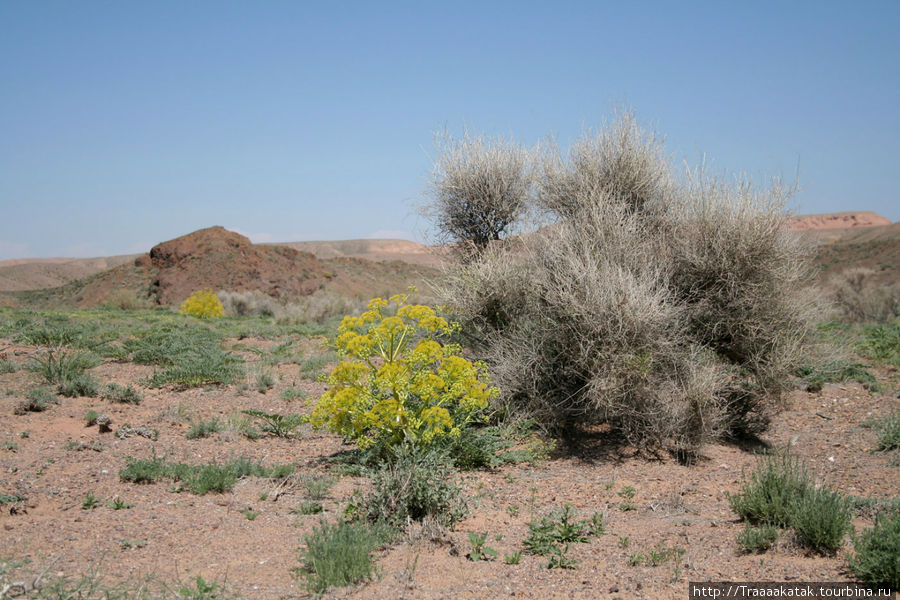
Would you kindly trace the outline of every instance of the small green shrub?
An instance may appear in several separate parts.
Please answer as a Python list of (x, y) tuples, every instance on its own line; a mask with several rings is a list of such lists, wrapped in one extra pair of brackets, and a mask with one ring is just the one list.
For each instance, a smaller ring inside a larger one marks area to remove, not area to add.
[(883, 451), (896, 449), (900, 448), (900, 411), (899, 411), (876, 423), (876, 428), (879, 434), (878, 449)]
[(130, 385), (125, 386), (115, 383), (110, 383), (103, 387), (103, 395), (108, 401), (118, 403), (138, 405), (142, 402), (143, 398), (141, 393)]
[(785, 528), (791, 524), (790, 510), (796, 499), (801, 498), (810, 490), (811, 486), (809, 475), (799, 459), (782, 450), (759, 456), (757, 462), (757, 470), (742, 484), (741, 491), (736, 495), (726, 494), (732, 509), (738, 515), (752, 523), (767, 523)]
[(203, 465), (189, 465), (181, 463), (168, 463), (162, 458), (155, 458), (144, 460), (128, 459), (128, 464), (119, 473), (120, 481), (136, 483), (151, 483), (166, 478), (174, 480), (179, 485), (177, 490), (185, 490), (197, 495), (201, 495), (211, 492), (223, 493), (229, 491), (240, 478), (252, 476), (261, 477), (283, 477), (283, 467), (268, 468), (244, 458), (233, 459), (223, 464), (212, 463)]
[(89, 409), (85, 414), (84, 418), (86, 426), (89, 427), (95, 425), (97, 420), (101, 413), (93, 409)]
[(738, 536), (737, 540), (741, 550), (745, 553), (762, 553), (768, 550), (778, 538), (778, 528), (771, 525), (762, 525), (758, 527), (751, 526), (748, 522), (745, 528)]
[(48, 383), (61, 385), (67, 381), (75, 379), (84, 374), (87, 370), (97, 366), (103, 362), (93, 353), (73, 353), (62, 351), (51, 351), (42, 356), (32, 358), (27, 364), (28, 369), (43, 376)]
[(850, 567), (857, 577), (863, 581), (875, 584), (887, 584), (895, 590), (900, 589), (900, 511), (892, 514), (881, 514), (876, 519), (874, 527), (865, 531), (854, 539), (855, 554), (850, 560)]
[(863, 329), (863, 338), (857, 345), (864, 356), (887, 364), (900, 365), (900, 321), (891, 324), (870, 326)]
[(376, 571), (370, 554), (387, 541), (391, 535), (383, 526), (359, 522), (352, 523), (341, 521), (331, 526), (324, 522), (309, 535), (303, 536), (306, 547), (300, 557), (302, 566), (293, 570), (293, 575), (297, 578), (304, 578), (308, 591), (317, 594), (322, 594), (330, 588), (350, 585), (373, 577)]
[(2, 358), (4, 359), (0, 359), (0, 375), (12, 373), (16, 372), (18, 368), (16, 363), (8, 359)]
[(224, 353), (219, 347), (205, 347), (201, 346), (190, 352), (177, 356), (175, 364), (156, 371), (148, 380), (149, 386), (156, 388), (171, 384), (180, 387), (187, 388), (213, 384), (226, 385), (232, 383), (239, 373), (238, 362), (236, 358), (229, 354)]
[(825, 383), (831, 383), (853, 381), (863, 384), (866, 389), (876, 392), (880, 390), (880, 386), (878, 382), (865, 365), (857, 362), (841, 361), (832, 361), (812, 366), (806, 365), (798, 368), (795, 374), (807, 381), (807, 391), (816, 392), (820, 391)]
[(92, 492), (87, 492), (84, 498), (81, 506), (82, 510), (92, 510), (100, 506), (100, 501), (96, 498)]
[(603, 530), (603, 517), (601, 513), (596, 513), (591, 520), (576, 520), (571, 505), (566, 504), (564, 508), (555, 510), (551, 513), (529, 523), (529, 534), (524, 543), (525, 551), (530, 554), (548, 556), (554, 547), (571, 542), (586, 542), (590, 536), (602, 534)]
[(467, 514), (467, 507), (460, 487), (455, 480), (453, 470), (446, 455), (407, 448), (400, 448), (394, 453), (394, 458), (371, 473), (372, 489), (355, 508), (356, 513), (366, 521), (386, 523), (398, 529), (405, 527), (409, 520), (418, 521), (429, 518), (442, 525), (452, 527)]
[(497, 551), (486, 545), (487, 532), (480, 534), (473, 532), (469, 532), (469, 540), (472, 548), (466, 556), (469, 560), (476, 562), (484, 560), (486, 561), (497, 557)]
[(295, 387), (290, 387), (283, 390), (281, 396), (282, 400), (289, 402), (299, 399), (304, 400), (310, 395), (302, 389)]
[(26, 393), (26, 399), (18, 404), (14, 410), (14, 414), (21, 415), (30, 412), (40, 412), (48, 410), (53, 404), (59, 404), (59, 398), (53, 394), (50, 388), (44, 387), (30, 388)]
[(208, 421), (201, 421), (193, 423), (186, 435), (186, 439), (198, 439), (210, 437), (212, 435), (221, 431), (222, 427), (218, 418), (214, 418)]
[(327, 475), (315, 476), (308, 479), (304, 482), (304, 486), (309, 497), (315, 500), (321, 500), (328, 497), (329, 492), (332, 486), (336, 483), (336, 479), (334, 477)]
[(297, 427), (308, 420), (305, 416), (297, 414), (290, 414), (284, 415), (264, 412), (260, 410), (251, 409), (242, 411), (245, 415), (264, 421), (264, 423), (261, 427), (262, 431), (270, 433), (278, 437), (286, 438), (291, 436)]
[(259, 371), (256, 375), (256, 381), (255, 379), (256, 388), (259, 393), (264, 394), (275, 385), (276, 381), (275, 377), (269, 371)]
[(300, 376), (304, 379), (315, 380), (328, 364), (338, 361), (338, 355), (332, 352), (313, 356), (303, 359), (298, 362), (300, 372)]
[(810, 488), (804, 493), (795, 497), (789, 506), (789, 521), (796, 533), (799, 540), (804, 546), (824, 554), (833, 554), (840, 548), (842, 540), (851, 528), (851, 519), (850, 504), (839, 494), (825, 487), (817, 489)]
[(134, 505), (125, 501), (119, 496), (115, 496), (112, 500), (106, 503), (108, 507), (114, 510), (122, 510), (131, 508)]
[(309, 515), (321, 513), (324, 509), (321, 503), (312, 501), (304, 501), (291, 510), (292, 514)]
[(59, 394), (65, 397), (94, 397), (98, 395), (99, 389), (99, 385), (87, 372), (74, 377), (71, 379), (67, 379), (59, 383), (58, 388)]

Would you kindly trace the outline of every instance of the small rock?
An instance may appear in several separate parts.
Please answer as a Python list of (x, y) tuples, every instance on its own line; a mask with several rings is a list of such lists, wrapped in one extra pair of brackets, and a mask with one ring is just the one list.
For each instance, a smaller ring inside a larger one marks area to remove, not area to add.
[(615, 593), (619, 591), (619, 587), (616, 585), (614, 585), (609, 588), (609, 593)]

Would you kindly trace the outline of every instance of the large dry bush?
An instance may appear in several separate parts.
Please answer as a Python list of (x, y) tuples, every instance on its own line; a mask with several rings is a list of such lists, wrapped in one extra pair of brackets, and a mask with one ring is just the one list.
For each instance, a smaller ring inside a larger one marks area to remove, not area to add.
[(783, 188), (757, 190), (739, 181), (733, 184), (692, 174), (674, 178), (659, 136), (641, 130), (628, 113), (608, 129), (578, 141), (566, 158), (556, 153), (533, 158), (541, 163), (535, 196), (540, 209), (553, 218), (551, 224), (535, 232), (489, 245), (476, 259), (460, 263), (448, 276), (444, 293), (473, 337), (472, 349), (490, 362), (494, 380), (504, 393), (499, 402), (504, 410), (528, 412), (554, 431), (599, 422), (613, 424), (632, 444), (645, 449), (667, 448), (689, 457), (705, 442), (727, 433), (757, 432), (764, 428), (769, 411), (776, 405), (805, 334), (804, 299), (796, 293), (806, 274), (803, 249), (784, 231)]
[(867, 268), (853, 268), (846, 270), (831, 278), (827, 285), (829, 297), (844, 317), (853, 321), (863, 322), (867, 321), (888, 322), (900, 315), (900, 284), (881, 285), (877, 282), (875, 270)]

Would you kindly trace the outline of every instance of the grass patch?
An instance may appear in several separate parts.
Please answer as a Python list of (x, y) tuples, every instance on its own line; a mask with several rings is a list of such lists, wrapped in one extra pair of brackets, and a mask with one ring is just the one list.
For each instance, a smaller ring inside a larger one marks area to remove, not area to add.
[(839, 494), (827, 488), (823, 487), (818, 489), (810, 489), (794, 499), (790, 507), (790, 522), (801, 544), (822, 554), (834, 554), (840, 547), (844, 536), (850, 531), (851, 523), (850, 503)]
[(748, 522), (745, 528), (738, 536), (737, 540), (742, 552), (750, 554), (755, 553), (763, 553), (769, 549), (775, 542), (778, 536), (778, 528), (771, 525), (762, 525), (758, 527), (751, 526)]
[(314, 380), (322, 373), (328, 364), (338, 361), (338, 356), (332, 352), (322, 354), (313, 356), (296, 361), (299, 367), (301, 377), (305, 379)]
[(143, 483), (151, 483), (164, 479), (171, 479), (177, 484), (176, 491), (187, 491), (198, 496), (212, 492), (223, 493), (229, 491), (240, 478), (252, 476), (270, 478), (281, 478), (294, 471), (292, 465), (280, 465), (273, 467), (267, 467), (244, 458), (233, 459), (223, 464), (212, 463), (203, 465), (189, 465), (182, 463), (169, 463), (163, 458), (155, 458), (143, 460), (128, 459), (128, 464), (118, 473), (122, 482)]
[(54, 405), (60, 402), (58, 397), (54, 394), (50, 388), (43, 386), (30, 389), (26, 392), (26, 399), (18, 404), (14, 410), (14, 414), (21, 415), (30, 412), (42, 412), (47, 410)]
[(260, 410), (251, 409), (242, 411), (247, 416), (264, 421), (261, 430), (279, 437), (289, 438), (295, 429), (307, 420), (305, 416), (297, 414), (290, 414), (284, 415), (264, 412)]
[(886, 418), (875, 422), (874, 425), (879, 437), (877, 449), (883, 451), (900, 449), (900, 410)]
[(573, 568), (575, 563), (566, 555), (570, 543), (580, 543), (587, 542), (590, 537), (600, 535), (605, 531), (605, 527), (602, 513), (595, 512), (590, 519), (578, 520), (570, 505), (566, 504), (564, 508), (555, 510), (551, 513), (529, 523), (529, 533), (523, 544), (526, 553), (547, 557), (549, 559), (548, 568)]
[(795, 374), (805, 380), (807, 384), (807, 391), (814, 392), (822, 391), (824, 384), (851, 381), (861, 383), (868, 390), (876, 392), (881, 389), (876, 379), (862, 363), (838, 360), (828, 362), (813, 366), (804, 366), (797, 369)]
[(294, 386), (283, 389), (281, 396), (282, 400), (289, 402), (296, 400), (306, 400), (309, 396), (308, 392)]
[(302, 552), (300, 559), (303, 566), (294, 569), (293, 573), (295, 577), (304, 579), (307, 590), (315, 594), (322, 594), (332, 587), (340, 587), (371, 579), (376, 572), (371, 553), (389, 540), (392, 533), (382, 525), (359, 522), (350, 523), (341, 521), (332, 525), (323, 522), (318, 528), (303, 538), (307, 548)]
[(850, 567), (857, 577), (863, 581), (875, 584), (888, 584), (896, 591), (900, 586), (900, 529), (900, 511), (890, 515), (878, 515), (874, 527), (865, 531), (854, 539), (855, 554), (850, 560)]
[(102, 362), (96, 354), (83, 352), (73, 353), (62, 351), (49, 351), (44, 355), (32, 358), (26, 365), (29, 370), (42, 376), (50, 384), (60, 384), (78, 377), (85, 373), (88, 369), (98, 366)]
[(192, 423), (190, 428), (186, 435), (186, 439), (197, 439), (206, 438), (222, 430), (222, 426), (218, 418), (214, 418), (208, 421), (201, 421)]
[(862, 337), (857, 346), (861, 353), (868, 358), (884, 363), (895, 365), (900, 365), (900, 321), (892, 324), (868, 326), (863, 328)]
[(124, 386), (114, 383), (110, 383), (103, 387), (103, 395), (108, 401), (117, 403), (138, 405), (143, 401), (143, 397), (141, 393), (130, 385)]
[(796, 499), (806, 494), (811, 487), (809, 475), (806, 469), (799, 459), (791, 455), (786, 451), (777, 451), (757, 457), (757, 470), (742, 485), (741, 491), (734, 495), (726, 494), (732, 510), (744, 519), (754, 524), (766, 523), (781, 527), (788, 527), (791, 521), (790, 508)]
[(0, 375), (5, 374), (13, 373), (17, 371), (18, 367), (16, 363), (8, 359), (0, 359)]
[(98, 395), (99, 391), (99, 385), (89, 374), (83, 373), (71, 379), (68, 379), (60, 383), (57, 388), (60, 395), (67, 397), (94, 397)]

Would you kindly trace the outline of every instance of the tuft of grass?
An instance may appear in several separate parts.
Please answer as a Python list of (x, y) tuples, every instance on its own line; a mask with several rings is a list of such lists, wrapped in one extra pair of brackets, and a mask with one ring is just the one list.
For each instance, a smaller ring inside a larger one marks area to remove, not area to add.
[(312, 501), (303, 501), (289, 512), (294, 514), (309, 515), (321, 513), (324, 509), (321, 503)]
[(876, 517), (874, 528), (868, 529), (854, 539), (855, 554), (850, 560), (850, 568), (860, 580), (875, 584), (887, 584), (896, 590), (900, 587), (900, 532), (900, 512), (895, 512), (891, 514), (882, 514)]
[(850, 503), (839, 494), (825, 487), (817, 489), (809, 489), (805, 493), (794, 498), (789, 509), (789, 520), (801, 544), (811, 549), (824, 554), (833, 554), (840, 548), (843, 538), (851, 529), (851, 518)]
[(110, 383), (103, 387), (103, 395), (108, 401), (118, 403), (138, 405), (142, 402), (143, 398), (141, 393), (130, 385), (124, 386), (114, 383)]
[(401, 448), (396, 450), (392, 460), (371, 472), (372, 491), (356, 505), (351, 504), (350, 513), (355, 512), (366, 521), (386, 523), (398, 529), (405, 527), (409, 520), (418, 521), (429, 518), (441, 525), (452, 527), (466, 515), (467, 508), (461, 489), (454, 477), (455, 473), (446, 455), (409, 448)]
[(30, 412), (40, 412), (48, 410), (53, 404), (59, 404), (59, 399), (48, 387), (39, 387), (30, 389), (26, 393), (26, 399), (18, 404), (14, 410), (14, 414), (21, 415)]
[(136, 483), (152, 483), (162, 479), (171, 479), (178, 483), (177, 491), (184, 490), (196, 495), (201, 495), (212, 492), (223, 493), (229, 491), (239, 479), (250, 476), (272, 478), (282, 478), (294, 470), (292, 465), (281, 465), (269, 468), (245, 458), (233, 459), (223, 464), (213, 463), (198, 465), (189, 465), (182, 463), (168, 463), (162, 458), (155, 457), (144, 460), (128, 459), (128, 464), (119, 473), (120, 481)]
[(4, 358), (0, 360), (0, 375), (5, 374), (13, 373), (17, 371), (18, 367), (16, 363), (8, 359)]
[(321, 476), (314, 476), (308, 479), (304, 482), (304, 486), (309, 497), (314, 500), (321, 500), (327, 498), (330, 490), (337, 481), (334, 477), (327, 475)]
[(875, 423), (875, 427), (879, 435), (878, 450), (886, 451), (900, 448), (900, 411), (897, 411), (888, 417)]
[(76, 397), (94, 397), (98, 395), (99, 387), (96, 381), (87, 373), (83, 373), (71, 379), (67, 379), (58, 384), (58, 391), (62, 396), (75, 398)]
[(854, 381), (862, 384), (867, 389), (877, 393), (881, 388), (878, 382), (865, 365), (861, 363), (841, 360), (822, 363), (814, 366), (806, 365), (800, 367), (795, 371), (796, 375), (804, 379), (807, 384), (807, 391), (814, 392), (821, 391), (825, 383), (832, 383)]
[(84, 498), (81, 506), (82, 510), (92, 510), (100, 506), (100, 501), (95, 497), (93, 493), (88, 491)]
[(864, 328), (862, 340), (858, 344), (859, 351), (867, 357), (880, 362), (895, 365), (900, 365), (900, 321), (890, 324), (869, 326)]
[(252, 409), (241, 411), (246, 415), (263, 421), (264, 423), (261, 428), (264, 432), (272, 433), (274, 436), (287, 438), (291, 436), (293, 431), (307, 420), (305, 416), (297, 414), (290, 414), (284, 415), (265, 412), (261, 410)]
[(190, 428), (186, 435), (186, 439), (197, 439), (206, 438), (222, 430), (222, 426), (218, 418), (214, 418), (208, 421), (200, 421), (192, 423)]
[(306, 547), (300, 557), (303, 566), (294, 569), (293, 573), (296, 578), (304, 578), (307, 590), (316, 594), (324, 594), (329, 588), (349, 585), (372, 578), (377, 573), (370, 554), (387, 541), (391, 532), (381, 525), (358, 522), (352, 523), (341, 521), (332, 525), (324, 522), (309, 535), (303, 536)]
[(101, 416), (99, 412), (93, 409), (89, 409), (85, 414), (84, 418), (86, 426), (89, 427), (95, 425), (98, 417)]
[(275, 385), (276, 381), (275, 377), (268, 371), (263, 370), (256, 373), (255, 383), (257, 391), (262, 394), (266, 393)]
[(43, 376), (48, 383), (61, 385), (82, 375), (88, 370), (101, 364), (101, 360), (95, 354), (83, 352), (75, 353), (55, 350), (51, 350), (44, 355), (32, 358), (26, 365), (29, 370)]
[(298, 362), (301, 378), (305, 379), (314, 380), (323, 373), (325, 368), (328, 364), (336, 362), (338, 358), (336, 354), (332, 352), (322, 354), (299, 360)]
[(252, 521), (259, 516), (260, 513), (252, 511), (251, 509), (245, 509), (238, 511), (244, 515), (247, 520)]
[(304, 400), (310, 395), (302, 389), (293, 386), (283, 389), (281, 396), (282, 400), (289, 402), (299, 399)]
[(769, 549), (777, 539), (778, 535), (778, 528), (771, 525), (762, 525), (758, 527), (754, 527), (747, 523), (746, 527), (738, 536), (737, 540), (741, 550), (745, 553), (763, 553)]
[(798, 498), (802, 498), (811, 488), (810, 478), (801, 461), (785, 450), (778, 450), (769, 454), (758, 456), (757, 469), (742, 485), (741, 491), (734, 495), (726, 494), (732, 510), (741, 517), (753, 523), (767, 523), (784, 528), (791, 524), (791, 507)]

